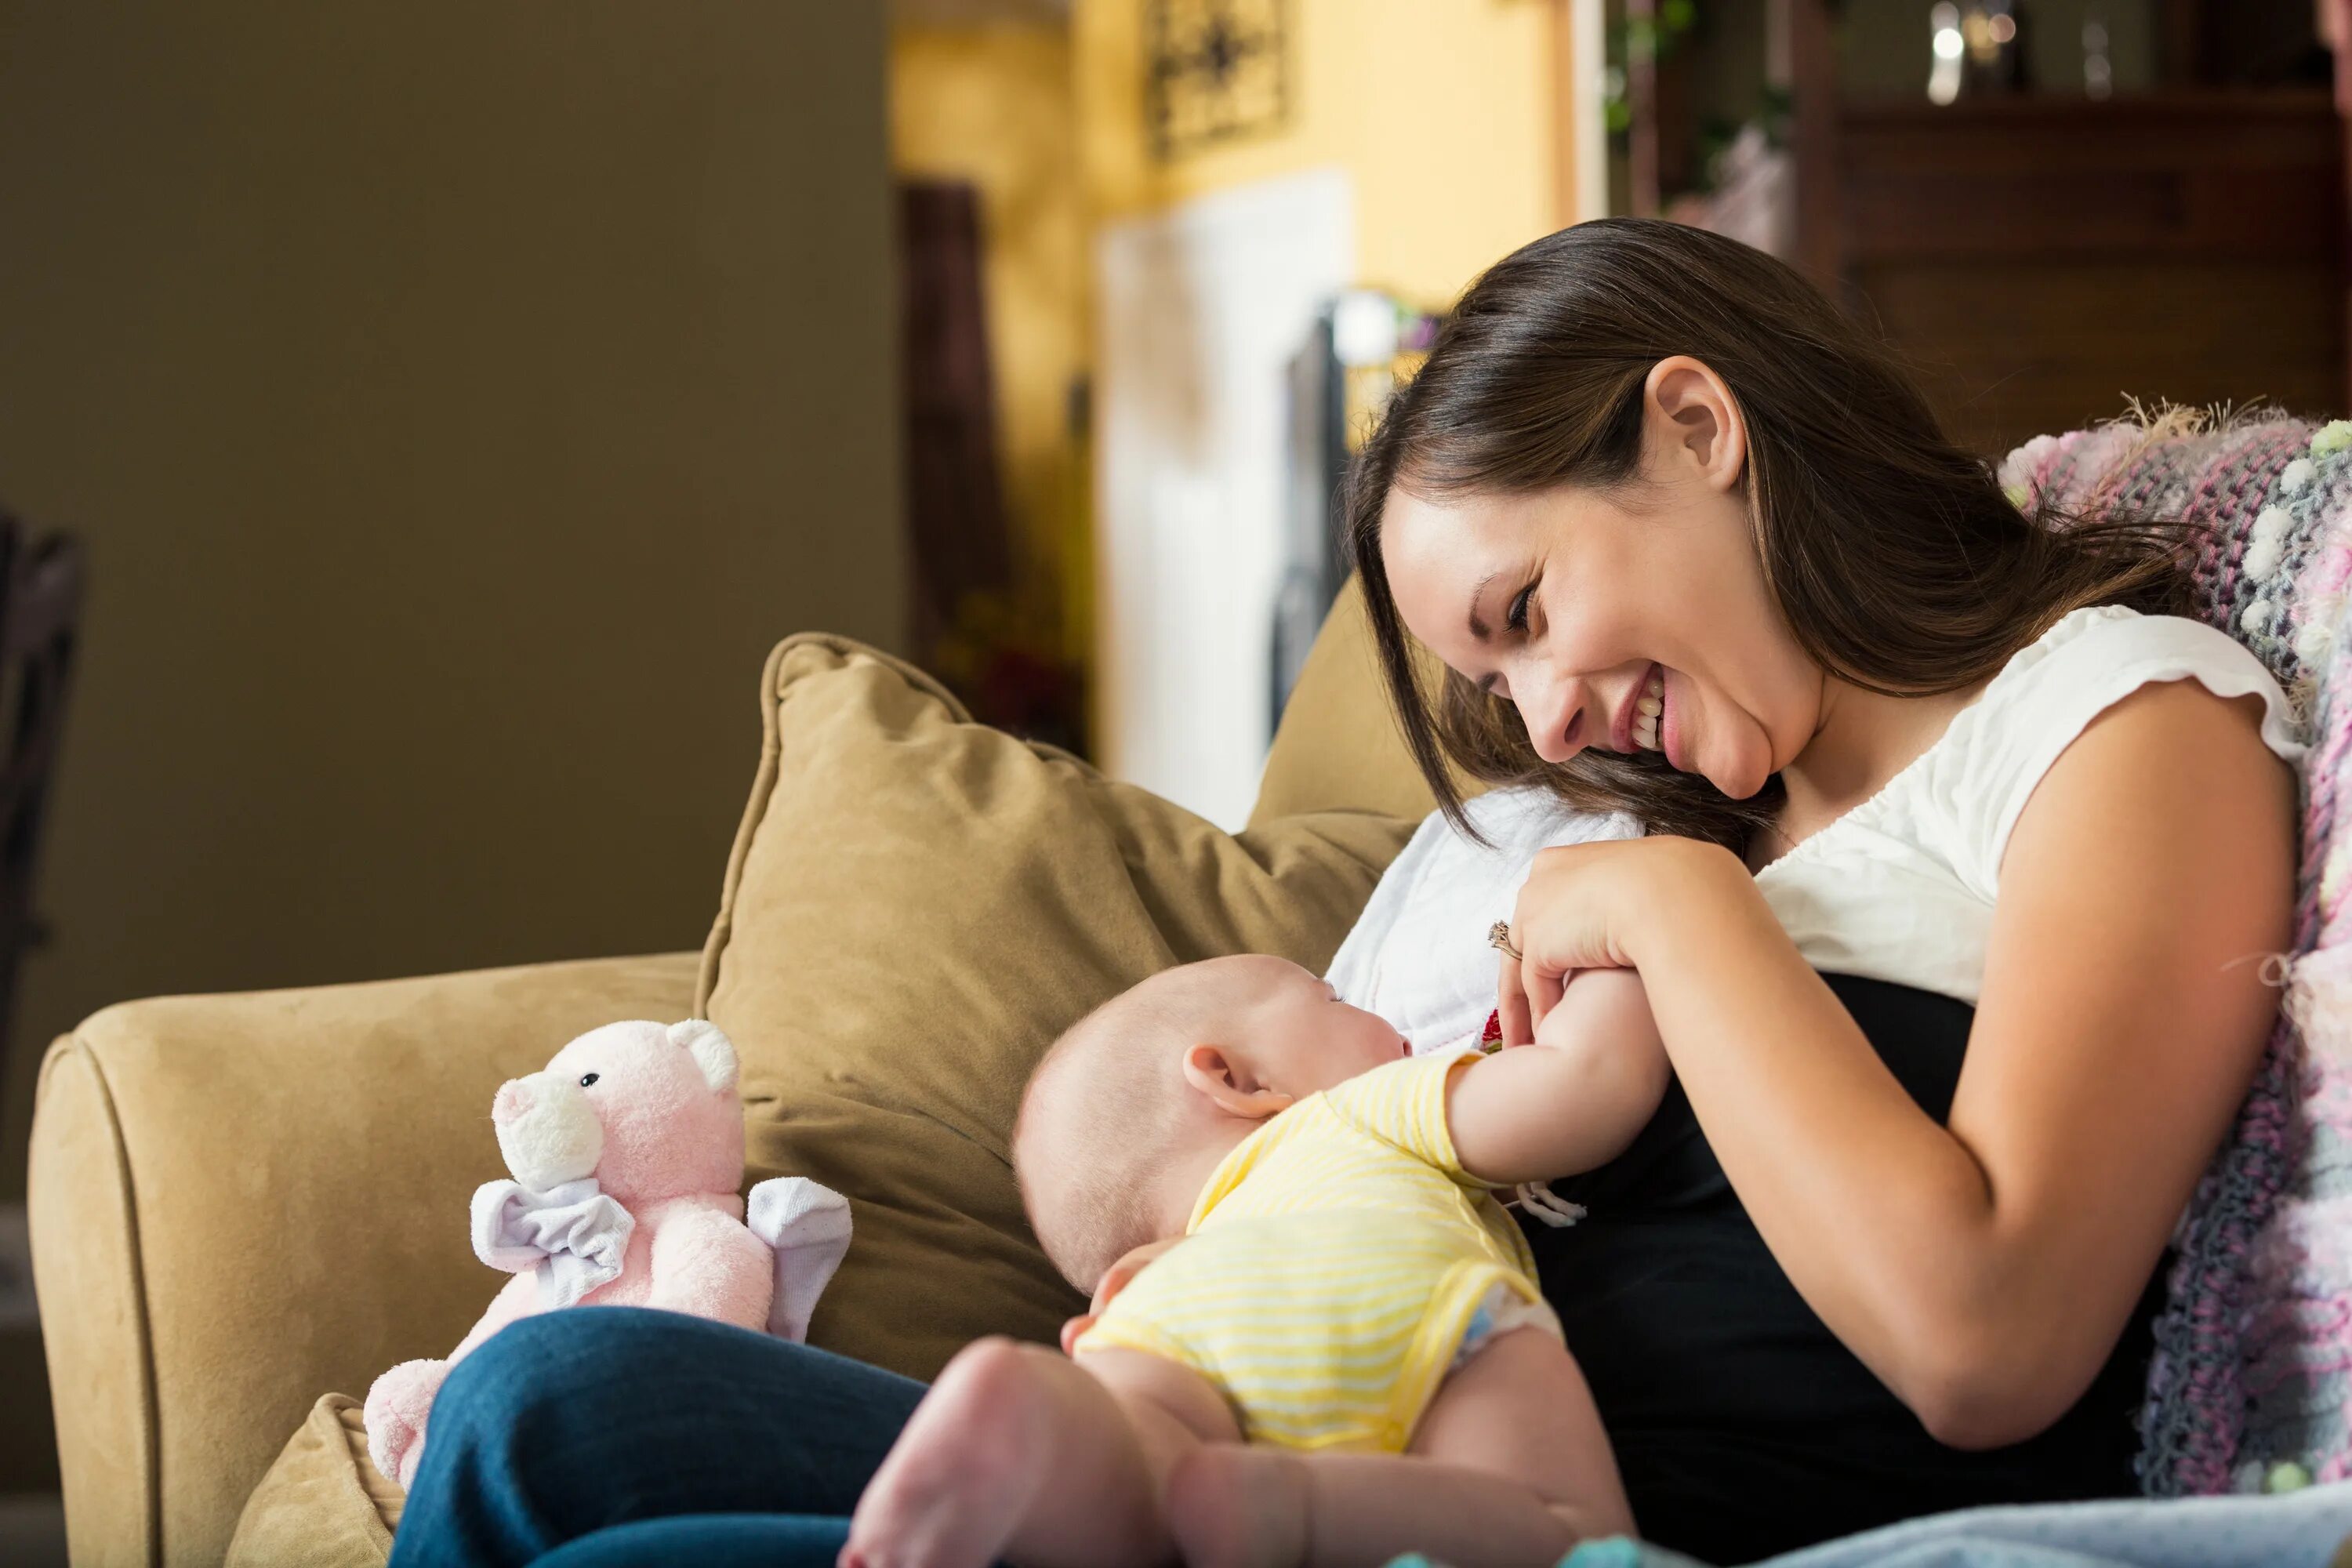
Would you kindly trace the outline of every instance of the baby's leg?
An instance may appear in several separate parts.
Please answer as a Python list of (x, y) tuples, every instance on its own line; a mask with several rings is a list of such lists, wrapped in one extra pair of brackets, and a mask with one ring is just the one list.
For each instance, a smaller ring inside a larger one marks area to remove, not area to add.
[(841, 1568), (983, 1568), (1004, 1556), (1031, 1568), (1147, 1568), (1176, 1562), (1177, 1551), (1164, 1521), (1160, 1494), (1167, 1473), (1184, 1454), (1204, 1441), (1238, 1443), (1239, 1432), (1225, 1404), (1203, 1378), (1172, 1363), (1128, 1350), (1089, 1354), (1078, 1364), (1042, 1347), (991, 1339), (966, 1348), (942, 1373), (858, 1502)]
[(1291, 1454), (1265, 1448), (1202, 1447), (1185, 1458), (1171, 1480), (1168, 1514), (1192, 1568), (1371, 1568), (1414, 1550), (1457, 1568), (1515, 1568), (1556, 1561), (1583, 1538), (1631, 1532), (1634, 1527), (1610, 1447), (1580, 1372), (1557, 1337), (1528, 1327), (1497, 1336), (1443, 1384), (1417, 1428), (1408, 1455)]

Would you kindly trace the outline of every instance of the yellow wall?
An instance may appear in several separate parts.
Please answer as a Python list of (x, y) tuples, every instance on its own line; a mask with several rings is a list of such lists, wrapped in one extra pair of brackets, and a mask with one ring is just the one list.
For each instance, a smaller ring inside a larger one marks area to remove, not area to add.
[(1566, 221), (1559, 207), (1554, 84), (1555, 6), (1550, 0), (1295, 0), (1292, 8), (1292, 121), (1285, 132), (1204, 150), (1163, 164), (1153, 162), (1144, 131), (1141, 0), (1076, 0), (1073, 16), (1082, 137), (1091, 210), (1097, 221), (1158, 208), (1209, 191), (1324, 164), (1345, 166), (1355, 184), (1359, 279), (1432, 307), (1446, 304), (1488, 263)]
[(1159, 163), (1150, 154), (1144, 123), (1142, 0), (1074, 0), (1067, 22), (1010, 19), (896, 26), (891, 48), (892, 158), (900, 174), (971, 180), (981, 191), (989, 311), (1007, 495), (1034, 609), (1056, 620), (1065, 653), (1083, 662), (1090, 652), (1091, 542), (1085, 449), (1068, 427), (1068, 389), (1090, 363), (1092, 235), (1097, 226), (1233, 185), (1330, 163), (1347, 168), (1354, 183), (1360, 278), (1432, 308), (1448, 303), (1486, 264), (1568, 220), (1561, 205), (1555, 90), (1556, 0), (1293, 0), (1291, 121), (1281, 131)]
[(1070, 387), (1085, 369), (1087, 231), (1076, 152), (1070, 31), (1057, 23), (1006, 20), (963, 26), (900, 26), (892, 31), (891, 134), (893, 167), (902, 174), (969, 180), (979, 189), (985, 252), (984, 294), (994, 364), (1004, 480), (1030, 613), (1062, 620), (1063, 647), (1075, 658), (1088, 646), (1059, 587), (1089, 580), (1086, 491), (1067, 420)]

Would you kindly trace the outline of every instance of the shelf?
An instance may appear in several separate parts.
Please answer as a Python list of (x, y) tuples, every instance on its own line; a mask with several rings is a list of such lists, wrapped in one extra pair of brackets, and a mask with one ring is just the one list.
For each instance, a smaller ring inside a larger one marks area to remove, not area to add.
[(2171, 89), (2097, 100), (2075, 95), (2032, 94), (1971, 99), (1939, 107), (1921, 100), (1858, 98), (1840, 100), (1836, 111), (1841, 123), (1850, 126), (1921, 126), (1969, 127), (2033, 125), (2069, 130), (2151, 121), (2301, 121), (2336, 124), (2332, 101), (2326, 89)]

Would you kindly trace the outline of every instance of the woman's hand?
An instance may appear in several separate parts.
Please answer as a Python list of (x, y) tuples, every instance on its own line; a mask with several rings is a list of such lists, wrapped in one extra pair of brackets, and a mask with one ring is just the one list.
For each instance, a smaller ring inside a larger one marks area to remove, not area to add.
[(1073, 1354), (1076, 1342), (1089, 1330), (1118, 1293), (1124, 1289), (1144, 1268), (1185, 1239), (1180, 1236), (1146, 1244), (1124, 1254), (1106, 1271), (1085, 1314), (1066, 1321), (1060, 1334), (1060, 1345), (1066, 1356)]
[(1697, 899), (1761, 899), (1747, 868), (1727, 850), (1692, 839), (1660, 836), (1554, 847), (1539, 852), (1517, 900), (1510, 932), (1521, 957), (1502, 956), (1497, 996), (1503, 1043), (1507, 1047), (1532, 1043), (1538, 1026), (1559, 1001), (1570, 975), (1580, 969), (1638, 967), (1637, 953), (1650, 927)]

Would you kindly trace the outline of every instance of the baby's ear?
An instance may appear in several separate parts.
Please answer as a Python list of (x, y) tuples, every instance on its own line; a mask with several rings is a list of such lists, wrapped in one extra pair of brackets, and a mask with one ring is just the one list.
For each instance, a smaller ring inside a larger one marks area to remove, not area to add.
[(669, 1026), (668, 1035), (673, 1043), (688, 1049), (693, 1056), (706, 1082), (715, 1093), (725, 1093), (736, 1088), (739, 1075), (739, 1057), (729, 1037), (718, 1026), (705, 1019), (688, 1019)]
[(1200, 1043), (1187, 1048), (1181, 1065), (1187, 1085), (1206, 1098), (1223, 1112), (1247, 1120), (1265, 1120), (1289, 1106), (1292, 1097), (1265, 1086), (1242, 1054), (1219, 1045)]

